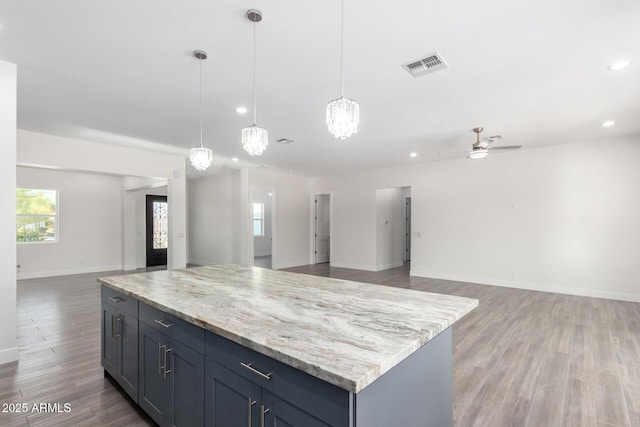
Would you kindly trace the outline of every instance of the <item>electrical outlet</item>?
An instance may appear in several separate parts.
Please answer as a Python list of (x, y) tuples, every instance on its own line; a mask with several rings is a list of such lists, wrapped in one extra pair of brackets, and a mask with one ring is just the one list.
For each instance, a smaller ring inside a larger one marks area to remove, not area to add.
[(17, 264), (17, 272), (20, 272), (21, 266), (21, 264)]

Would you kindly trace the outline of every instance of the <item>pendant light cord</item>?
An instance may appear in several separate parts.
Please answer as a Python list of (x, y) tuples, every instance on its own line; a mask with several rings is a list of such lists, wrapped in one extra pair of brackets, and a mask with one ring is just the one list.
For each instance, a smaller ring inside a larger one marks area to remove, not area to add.
[(340, 57), (340, 79), (341, 93), (341, 97), (344, 97), (344, 73), (343, 69), (344, 55), (344, 0), (341, 0), (341, 34)]
[(200, 146), (202, 149), (203, 145), (203, 106), (202, 85), (202, 58), (199, 59), (200, 65), (200, 74), (199, 78), (200, 90), (200, 106), (199, 104), (200, 112)]
[(256, 118), (257, 114), (256, 109), (256, 23), (254, 20), (253, 25), (253, 63), (253, 125), (256, 126)]

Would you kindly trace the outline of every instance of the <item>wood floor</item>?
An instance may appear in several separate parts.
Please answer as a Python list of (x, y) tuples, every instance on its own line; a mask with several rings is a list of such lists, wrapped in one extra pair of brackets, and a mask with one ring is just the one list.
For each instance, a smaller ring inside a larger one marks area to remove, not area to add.
[[(334, 268), (323, 264), (288, 269), (292, 271), (477, 298), (481, 306), (454, 326), (453, 364), (454, 368), (454, 418), (456, 426), (627, 426), (640, 427), (640, 304), (520, 290), (465, 283), (409, 277), (406, 267), (376, 273)], [(153, 425), (152, 421), (136, 407), (110, 379), (104, 378), (100, 364), (100, 301), (96, 275), (79, 275), (57, 278), (20, 281), (18, 285), (18, 341), (21, 362), (0, 366), (0, 404), (26, 404), (28, 413), (12, 414), (0, 412), (0, 426), (58, 426)], [(34, 403), (70, 404), (71, 412), (53, 413), (32, 412)]]

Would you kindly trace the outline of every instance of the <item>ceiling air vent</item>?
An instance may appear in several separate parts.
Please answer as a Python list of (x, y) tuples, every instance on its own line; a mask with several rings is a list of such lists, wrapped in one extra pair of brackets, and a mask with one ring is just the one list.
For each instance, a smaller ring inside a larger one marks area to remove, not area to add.
[(402, 67), (408, 71), (413, 77), (417, 77), (448, 68), (450, 67), (438, 52), (426, 55), (422, 58), (414, 60), (402, 65)]

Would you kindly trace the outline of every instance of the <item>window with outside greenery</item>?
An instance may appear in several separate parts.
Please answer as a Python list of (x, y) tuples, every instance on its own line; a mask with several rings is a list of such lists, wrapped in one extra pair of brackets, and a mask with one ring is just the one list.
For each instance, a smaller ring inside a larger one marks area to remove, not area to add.
[(264, 236), (264, 203), (253, 203), (253, 232), (254, 236)]
[(57, 241), (57, 190), (26, 188), (16, 188), (16, 210), (17, 242), (32, 242)]

